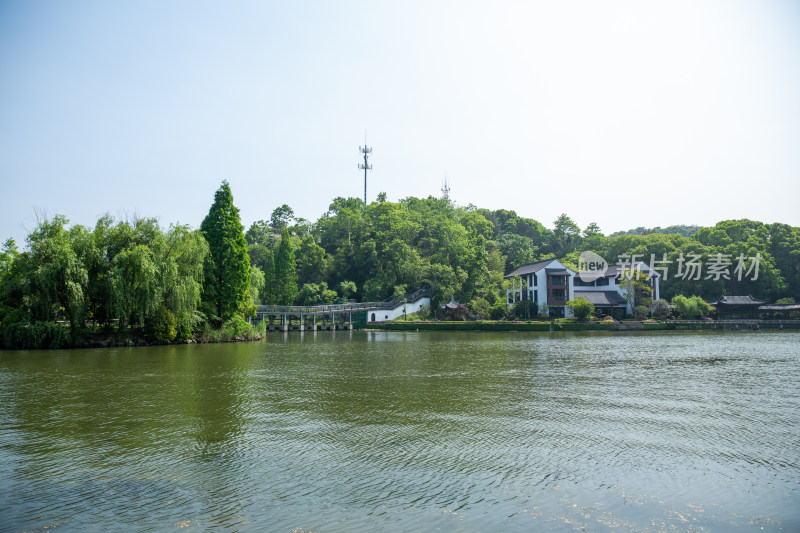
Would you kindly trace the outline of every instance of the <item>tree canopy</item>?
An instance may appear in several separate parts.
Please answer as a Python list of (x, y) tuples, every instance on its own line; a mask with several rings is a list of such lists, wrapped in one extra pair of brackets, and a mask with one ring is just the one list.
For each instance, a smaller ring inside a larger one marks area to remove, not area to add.
[(250, 267), (250, 260), (247, 249), (247, 245), (239, 215), (239, 210), (234, 206), (232, 194), (228, 182), (224, 181), (216, 192), (209, 212), (201, 224), (200, 229), (208, 244), (209, 252), (204, 265), (203, 310), (211, 318), (224, 321), (234, 316), (248, 302), (251, 282)]
[[(391, 203), (384, 197), (367, 205), (358, 198), (335, 198), (316, 223), (297, 218), (285, 203), (244, 231), (228, 182), (223, 181), (199, 230), (176, 224), (164, 230), (155, 219), (140, 218), (118, 221), (106, 214), (91, 228), (73, 225), (62, 215), (40, 220), (27, 237), (23, 251), (9, 238), (0, 250), (0, 332), (7, 346), (57, 346), (78, 342), (91, 328), (111, 328), (162, 343), (190, 338), (203, 324), (239, 320), (252, 314), (257, 303), (292, 305), (350, 300), (384, 300), (427, 285), (431, 289), (433, 310), (451, 298), (467, 304), (475, 316), (502, 316), (507, 310), (504, 277), (520, 265), (553, 257), (575, 266), (582, 251), (593, 251), (614, 265), (621, 256), (655, 264), (662, 274), (661, 297), (675, 303), (681, 315), (694, 316), (710, 312), (701, 302), (716, 300), (721, 294), (746, 295), (772, 301), (800, 297), (800, 228), (778, 223), (767, 224), (746, 219), (722, 221), (710, 227), (678, 226), (648, 230), (642, 228), (605, 236), (596, 223), (583, 230), (565, 213), (553, 221), (553, 229), (509, 210), (457, 206), (447, 199), (410, 197)], [(631, 304), (648, 306), (650, 297), (647, 281), (638, 277), (630, 283)], [(703, 267), (702, 273), (690, 270), (691, 265)], [(662, 311), (669, 309), (664, 301), (659, 302)]]

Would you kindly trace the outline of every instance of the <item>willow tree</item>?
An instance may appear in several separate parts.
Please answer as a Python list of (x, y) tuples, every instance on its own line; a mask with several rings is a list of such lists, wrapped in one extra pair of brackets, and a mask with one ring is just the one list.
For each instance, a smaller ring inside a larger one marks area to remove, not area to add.
[(175, 323), (175, 335), (169, 335), (161, 340), (171, 341), (176, 337), (182, 340), (190, 338), (193, 330), (199, 321), (196, 311), (200, 303), (204, 276), (204, 266), (208, 253), (208, 245), (200, 233), (192, 230), (187, 226), (173, 225), (160, 241), (164, 244), (158, 247), (159, 275), (163, 289), (163, 310), (158, 314)]
[(241, 311), (249, 303), (251, 282), (249, 257), (238, 208), (234, 207), (232, 194), (227, 181), (223, 181), (221, 187), (216, 191), (214, 201), (200, 228), (208, 244), (209, 252), (204, 265), (204, 280), (202, 307), (208, 318), (217, 321), (226, 321)]
[(29, 270), (28, 283), (32, 315), (34, 319), (44, 321), (55, 321), (62, 310), (68, 319), (73, 333), (81, 326), (83, 320), (84, 302), (84, 294), (88, 281), (88, 275), (85, 267), (76, 254), (70, 242), (69, 235), (65, 228), (68, 223), (67, 218), (57, 214), (52, 220), (42, 220), (27, 239), (29, 250)]

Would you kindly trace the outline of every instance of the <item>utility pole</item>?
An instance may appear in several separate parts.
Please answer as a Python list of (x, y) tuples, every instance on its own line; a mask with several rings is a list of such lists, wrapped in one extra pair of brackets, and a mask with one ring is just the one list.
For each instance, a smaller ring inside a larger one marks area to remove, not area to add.
[(359, 151), (363, 154), (364, 162), (363, 164), (359, 164), (358, 168), (364, 170), (364, 201), (365, 207), (367, 204), (367, 171), (372, 169), (372, 165), (368, 164), (368, 157), (371, 153), (373, 149), (366, 145), (366, 131), (365, 134), (365, 144), (363, 147), (359, 146)]

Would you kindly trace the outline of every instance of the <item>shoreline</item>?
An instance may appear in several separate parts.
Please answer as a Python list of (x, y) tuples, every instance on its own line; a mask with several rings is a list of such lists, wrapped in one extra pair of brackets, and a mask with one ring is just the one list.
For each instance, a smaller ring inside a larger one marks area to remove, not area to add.
[[(638, 331), (789, 331), (800, 331), (800, 320), (782, 321), (749, 320), (713, 321), (676, 321), (646, 322), (635, 321), (610, 323), (598, 322), (575, 322), (469, 321), (420, 321), (373, 323), (361, 328), (355, 328), (349, 331), (379, 332), (384, 331), (449, 331), (530, 332), (569, 332), (592, 331), (617, 332)], [(95, 338), (76, 346), (43, 347), (39, 348), (12, 348), (0, 347), (0, 352), (36, 349), (41, 350), (90, 349), (134, 347), (169, 346), (200, 344), (219, 344), (263, 341), (274, 333), (288, 334), (293, 331), (270, 330), (252, 337), (240, 336), (215, 340), (206, 340), (194, 338), (179, 342), (155, 343), (142, 340), (115, 341), (111, 336), (103, 340)]]
[(403, 322), (389, 322), (378, 324), (370, 324), (364, 329), (378, 331), (526, 331), (547, 332), (570, 331), (657, 331), (680, 330), (686, 331), (699, 330), (725, 330), (729, 331), (748, 330), (795, 331), (800, 330), (800, 320), (788, 321), (738, 320), (736, 321), (678, 321), (644, 322), (633, 321), (609, 323), (597, 322), (593, 323), (567, 322), (509, 322), (505, 321), (459, 322), (425, 322), (421, 321)]

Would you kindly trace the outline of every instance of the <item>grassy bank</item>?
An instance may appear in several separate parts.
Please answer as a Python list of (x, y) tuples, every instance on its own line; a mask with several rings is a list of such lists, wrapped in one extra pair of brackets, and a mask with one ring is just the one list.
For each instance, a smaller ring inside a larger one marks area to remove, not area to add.
[(612, 330), (613, 323), (588, 323), (566, 322), (520, 322), (498, 321), (456, 321), (434, 322), (420, 321), (406, 322), (394, 321), (370, 326), (386, 330), (397, 331), (433, 330), (438, 331), (567, 331), (577, 331), (594, 330), (607, 331)]
[(263, 338), (266, 332), (266, 322), (251, 325), (238, 316), (216, 328), (206, 323), (194, 332), (179, 334), (173, 330), (169, 331), (166, 336), (161, 332), (154, 332), (138, 328), (131, 328), (121, 331), (113, 327), (104, 327), (97, 330), (81, 329), (75, 337), (67, 324), (51, 322), (17, 323), (5, 328), (0, 339), (0, 347), (7, 349), (49, 349), (113, 347), (118, 346), (140, 346), (174, 344), (234, 342), (259, 340)]
[(762, 321), (755, 323), (728, 323), (709, 321), (627, 322), (589, 322), (585, 323), (565, 321), (543, 322), (475, 321), (447, 321), (443, 322), (427, 321), (393, 321), (379, 324), (370, 325), (370, 327), (389, 331), (528, 331), (550, 332), (571, 331), (614, 331), (637, 330), (651, 331), (668, 330), (728, 330), (761, 329), (778, 330), (782, 329), (795, 330), (800, 330), (800, 321), (779, 323), (767, 321)]

